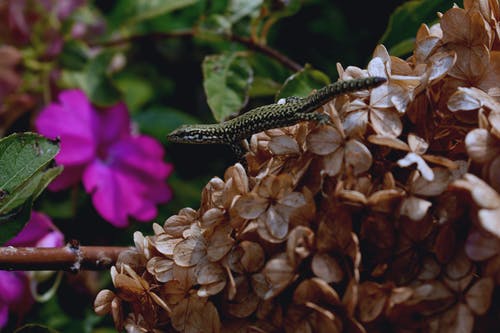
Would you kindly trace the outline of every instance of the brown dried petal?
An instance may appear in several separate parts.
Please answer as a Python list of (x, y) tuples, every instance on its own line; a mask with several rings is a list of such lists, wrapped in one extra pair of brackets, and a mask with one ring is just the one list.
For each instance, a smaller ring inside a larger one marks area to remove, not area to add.
[(283, 253), (268, 261), (263, 271), (263, 273), (271, 288), (264, 297), (264, 299), (268, 299), (273, 297), (280, 293), (284, 289), (296, 278), (295, 269), (291, 264), (288, 259), (286, 254)]
[(449, 99), (447, 105), (449, 110), (453, 112), (458, 111), (465, 111), (478, 110), (482, 105), (481, 100), (479, 100), (460, 87)]
[(206, 228), (216, 225), (224, 221), (226, 217), (225, 212), (226, 211), (222, 209), (217, 207), (213, 207), (215, 208), (211, 208), (204, 212), (201, 218), (201, 227)]
[(399, 160), (398, 160), (397, 164), (401, 167), (403, 168), (415, 164), (417, 165), (417, 170), (419, 171), (423, 178), (429, 181), (433, 181), (434, 177), (434, 174), (432, 170), (421, 156), (416, 154), (417, 153), (410, 152), (403, 158)]
[(439, 320), (439, 327), (437, 332), (442, 333), (455, 333), (459, 332), (468, 333), (472, 332), (474, 320), (474, 316), (466, 305), (459, 302), (458, 304), (445, 313)]
[(265, 261), (265, 253), (263, 249), (260, 244), (254, 242), (246, 241), (242, 241), (239, 245), (243, 250), (243, 254), (240, 260), (242, 266), (245, 271), (251, 273), (257, 272), (264, 265)]
[(148, 261), (147, 266), (147, 271), (151, 274), (160, 282), (165, 283), (173, 278), (173, 271), (172, 271), (174, 263), (171, 259), (164, 258), (160, 257), (153, 257)]
[(183, 232), (190, 227), (190, 226), (198, 217), (198, 213), (194, 210), (190, 208), (185, 208), (180, 210), (178, 215), (174, 215), (169, 218), (165, 221), (164, 228), (166, 233), (171, 236), (176, 237), (181, 237)]
[(485, 230), (489, 232), (493, 235), (497, 237), (497, 239), (500, 239), (500, 209), (490, 210), (485, 209), (481, 209), (478, 214), (481, 225)]
[(371, 322), (379, 317), (382, 313), (386, 305), (387, 301), (387, 295), (384, 289), (379, 284), (372, 282), (368, 281), (361, 284), (359, 288), (359, 299), (358, 308), (359, 318), (361, 321), (366, 323)]
[(366, 146), (357, 140), (351, 139), (346, 142), (344, 159), (347, 167), (352, 167), (355, 175), (357, 175), (366, 171), (371, 168), (372, 162), (372, 156), (370, 152)]
[(217, 294), (225, 288), (226, 282), (226, 275), (224, 270), (219, 264), (206, 261), (201, 267), (197, 267), (196, 273), (197, 277), (197, 281), (201, 286), (197, 292), (198, 296), (202, 297), (206, 297)]
[(156, 249), (161, 253), (167, 256), (171, 257), (173, 254), (175, 246), (181, 241), (182, 241), (182, 238), (174, 238), (171, 236), (167, 234), (162, 234), (158, 236), (157, 236), (153, 243)]
[(286, 251), (290, 261), (293, 266), (298, 266), (302, 260), (308, 257), (313, 250), (314, 242), (314, 232), (310, 229), (304, 226), (296, 226), (290, 233), (288, 237), (287, 243), (287, 247)]
[(424, 154), (427, 150), (429, 146), (429, 144), (423, 139), (411, 133), (408, 136), (408, 144), (410, 148), (411, 151), (419, 155), (420, 155)]
[(480, 316), (485, 314), (488, 310), (491, 304), (492, 295), (494, 287), (494, 281), (490, 278), (481, 278), (470, 288), (465, 297), (467, 304), (473, 313)]
[(396, 110), (392, 109), (372, 109), (370, 113), (370, 123), (373, 129), (377, 134), (386, 136), (397, 137), (402, 133), (403, 127), (399, 114)]
[(432, 204), (432, 203), (428, 201), (414, 196), (411, 196), (404, 200), (400, 208), (400, 214), (410, 217), (414, 221), (418, 221), (422, 219), (425, 215)]
[(488, 235), (484, 235), (477, 231), (473, 231), (475, 232), (470, 233), (467, 239), (465, 246), (465, 251), (469, 258), (476, 261), (481, 261), (490, 258), (495, 255), (500, 253), (500, 240), (494, 237)]
[(266, 226), (271, 236), (277, 239), (284, 239), (288, 232), (289, 223), (288, 218), (289, 214), (282, 213), (287, 210), (282, 210), (275, 206), (270, 206), (266, 212), (259, 218)]
[[(467, 257), (464, 253), (459, 253), (446, 266), (444, 270), (444, 274), (448, 281), (449, 280), (457, 281), (462, 280), (466, 280), (470, 281), (472, 277), (472, 273), (474, 270), (474, 265)], [(465, 288), (469, 284), (465, 281), (460, 284)]]
[(289, 136), (283, 135), (281, 136), (273, 137), (270, 141), (268, 145), (268, 149), (275, 155), (300, 154), (300, 148), (296, 140)]
[(334, 153), (326, 155), (323, 160), (324, 166), (324, 170), (326, 174), (332, 177), (337, 175), (341, 170), (342, 168), (344, 156), (344, 149), (342, 148), (334, 152)]
[(434, 175), (434, 179), (431, 181), (429, 181), (423, 177), (418, 177), (411, 185), (411, 192), (417, 195), (429, 197), (437, 196), (441, 194), (445, 191), (452, 179), (451, 176), (452, 176), (448, 169), (440, 168), (433, 168), (432, 171)]
[[(367, 128), (368, 122), (368, 110), (357, 110), (348, 112), (343, 121), (343, 125), (345, 134), (350, 137), (362, 137), (365, 133)], [(351, 103), (354, 103), (359, 100), (356, 100)], [(362, 102), (364, 106), (367, 106)]]
[(252, 291), (248, 282), (246, 278), (241, 276), (241, 277), (236, 278), (236, 287), (237, 289), (236, 296), (228, 305), (228, 312), (233, 316), (237, 318), (244, 318), (249, 316), (256, 311), (260, 301), (259, 297)]
[(323, 126), (316, 129), (309, 134), (307, 138), (307, 149), (316, 154), (321, 155), (327, 155), (337, 150), (343, 143), (344, 139), (340, 132), (335, 128), (331, 126)]
[(105, 315), (111, 312), (111, 303), (116, 296), (112, 291), (105, 289), (99, 292), (96, 297), (94, 301), (94, 311), (95, 311), (97, 315)]
[(241, 217), (248, 219), (254, 219), (258, 217), (267, 209), (269, 204), (267, 199), (260, 197), (254, 193), (248, 193), (237, 200), (235, 204), (234, 208)]
[(381, 190), (374, 193), (368, 198), (367, 203), (374, 211), (381, 212), (389, 213), (395, 210), (395, 205), (399, 202), (401, 197), (402, 197), (404, 192), (393, 189), (387, 189), (385, 190)]
[(176, 264), (182, 267), (190, 267), (196, 265), (206, 254), (206, 244), (204, 240), (200, 237), (191, 237), (193, 238), (188, 238), (178, 243), (174, 249), (174, 254), (173, 259)]
[(311, 302), (319, 305), (330, 306), (336, 306), (341, 304), (341, 302), (338, 293), (329, 285), (324, 281), (318, 278), (312, 278), (304, 281), (299, 284), (295, 290), (293, 296), (293, 300), (295, 304), (305, 304)]
[(388, 147), (399, 150), (406, 151), (410, 151), (410, 148), (407, 143), (404, 142), (396, 138), (380, 135), (371, 135), (368, 137), (368, 141), (374, 144)]
[[(434, 81), (440, 79), (448, 73), (451, 68), (452, 68), (456, 61), (456, 54), (451, 51), (449, 52), (440, 52), (433, 55), (431, 57), (429, 60), (430, 61), (429, 70), (430, 68), (429, 79), (430, 81)], [(435, 37), (430, 38), (433, 42), (436, 41)]]
[(216, 228), (214, 232), (210, 237), (208, 241), (207, 254), (207, 258), (211, 261), (217, 261), (222, 259), (231, 249), (235, 241), (230, 235), (233, 229), (230, 225), (223, 225)]
[(468, 190), (471, 194), (472, 198), (476, 204), (480, 207), (490, 209), (500, 208), (500, 197), (497, 192), (490, 187), (490, 186), (477, 176), (468, 173), (463, 176), (461, 180), (458, 180), (453, 183), (453, 186), (464, 189)]
[(232, 186), (237, 193), (244, 193), (248, 192), (249, 185), (248, 184), (248, 178), (244, 167), (240, 163), (236, 163), (235, 165), (228, 168), (225, 173), (224, 178), (226, 180), (226, 184), (230, 180), (232, 180)]
[(206, 299), (193, 296), (185, 299), (174, 307), (171, 316), (172, 326), (178, 331), (185, 333), (200, 333), (198, 332), (215, 333), (220, 332), (220, 326), (221, 326), (217, 310), (213, 304)]
[(490, 135), (486, 129), (481, 129), (477, 128), (468, 133), (465, 139), (465, 143), (469, 156), (475, 161), (479, 163), (486, 163), (494, 158), (499, 155), (500, 151), (500, 146), (499, 142)]
[(337, 259), (325, 253), (318, 253), (314, 255), (311, 264), (311, 269), (315, 275), (323, 280), (327, 283), (338, 283), (344, 279), (344, 273)]

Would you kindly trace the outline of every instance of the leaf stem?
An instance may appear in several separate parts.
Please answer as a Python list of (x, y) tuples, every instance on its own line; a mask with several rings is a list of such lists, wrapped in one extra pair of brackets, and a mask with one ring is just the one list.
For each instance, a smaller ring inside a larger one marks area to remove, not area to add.
[(86, 246), (81, 246), (73, 244), (69, 244), (63, 247), (53, 248), (17, 247), (10, 246), (6, 247), (0, 247), (0, 270), (62, 270), (76, 272), (80, 270), (103, 270), (108, 269), (115, 264), (119, 254), (130, 248), (124, 247)]
[[(302, 70), (303, 66), (292, 60), (280, 52), (264, 44), (260, 43), (253, 39), (232, 34), (220, 34), (219, 36), (229, 41), (241, 44), (249, 49), (260, 53), (272, 58), (294, 72)], [(107, 47), (118, 46), (139, 40), (148, 38), (157, 39), (182, 38), (187, 38), (200, 37), (196, 30), (178, 30), (180, 31), (164, 32), (156, 32), (147, 34), (133, 35), (121, 38), (118, 38), (105, 41), (96, 41), (88, 43), (91, 46), (96, 46)]]

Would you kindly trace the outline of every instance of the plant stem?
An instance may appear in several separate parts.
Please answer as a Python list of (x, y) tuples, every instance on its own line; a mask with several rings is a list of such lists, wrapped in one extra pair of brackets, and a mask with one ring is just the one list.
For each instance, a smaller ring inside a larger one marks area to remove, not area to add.
[[(219, 36), (227, 40), (241, 44), (251, 50), (261, 53), (274, 59), (289, 69), (295, 72), (303, 69), (303, 67), (299, 64), (278, 51), (268, 46), (258, 42), (251, 38), (230, 34), (221, 34)], [(157, 39), (180, 38), (186, 38), (199, 37), (195, 30), (180, 30), (182, 31), (164, 32), (159, 32), (140, 35), (133, 35), (121, 38), (111, 39), (112, 40), (91, 42), (89, 46), (99, 46), (106, 47), (123, 45), (138, 40), (149, 38)]]
[(80, 270), (103, 270), (108, 269), (115, 264), (119, 254), (129, 248), (125, 247), (86, 246), (71, 245), (69, 244), (64, 247), (54, 248), (12, 247), (0, 247), (0, 270), (63, 270), (76, 272)]

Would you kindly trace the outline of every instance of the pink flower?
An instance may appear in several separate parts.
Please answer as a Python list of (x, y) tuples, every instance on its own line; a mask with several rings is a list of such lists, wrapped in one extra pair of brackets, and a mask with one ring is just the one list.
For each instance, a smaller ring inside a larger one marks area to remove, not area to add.
[(156, 204), (166, 202), (171, 198), (171, 191), (165, 182), (173, 167), (163, 161), (164, 153), (163, 147), (155, 139), (142, 135), (132, 135), (130, 120), (125, 104), (120, 103), (110, 108), (99, 111), (94, 108), (81, 90), (67, 90), (60, 93), (58, 103), (52, 103), (43, 110), (36, 120), (37, 131), (50, 138), (60, 137), (61, 143), (61, 151), (56, 157), (56, 161), (65, 167), (64, 172), (48, 187), (53, 190), (60, 190), (82, 181), (87, 192), (91, 194), (94, 206), (102, 217), (117, 227), (127, 227), (129, 215), (140, 221), (152, 220), (157, 214)]
[[(7, 323), (9, 312), (13, 312), (21, 315), (27, 312), (33, 303), (33, 300), (29, 290), (29, 285), (28, 276), (22, 272), (16, 272), (0, 271), (0, 329)], [(33, 211), (30, 220), (18, 235), (6, 243), (6, 246), (10, 246), (27, 247), (31, 246), (38, 247), (58, 247), (63, 245), (64, 241), (64, 237), (60, 231), (54, 226), (48, 216)]]

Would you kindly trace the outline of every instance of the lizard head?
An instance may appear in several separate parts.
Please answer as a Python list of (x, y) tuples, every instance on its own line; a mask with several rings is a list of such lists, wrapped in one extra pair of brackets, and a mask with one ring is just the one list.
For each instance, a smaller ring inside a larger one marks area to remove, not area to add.
[(166, 136), (169, 142), (176, 143), (202, 144), (209, 143), (219, 143), (222, 139), (218, 134), (215, 126), (211, 125), (184, 125), (172, 131), (172, 132)]

